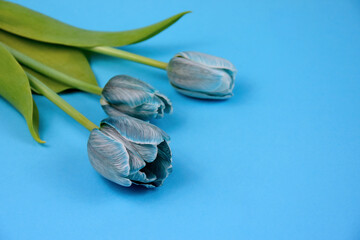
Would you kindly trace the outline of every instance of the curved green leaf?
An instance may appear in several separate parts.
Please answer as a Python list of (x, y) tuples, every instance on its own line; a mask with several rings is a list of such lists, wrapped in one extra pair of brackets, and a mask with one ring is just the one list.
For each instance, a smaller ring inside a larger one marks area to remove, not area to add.
[(26, 121), (31, 134), (35, 140), (41, 143), (45, 143), (40, 138), (38, 132), (39, 119), (38, 115), (38, 111), (32, 97), (31, 91), (30, 87), (29, 82), (25, 73), (13, 56), (9, 53), (7, 49), (0, 44), (0, 95), (14, 106), (24, 117)]
[(184, 15), (189, 12), (184, 12), (171, 17), (155, 24), (133, 30), (117, 32), (107, 32), (84, 30), (64, 23), (40, 13), (11, 2), (4, 1), (0, 1), (0, 28), (7, 31), (21, 36), (40, 41), (65, 45), (71, 46), (84, 47), (107, 46), (123, 46), (143, 41), (161, 32), (181, 18)]
[[(64, 46), (40, 42), (28, 39), (0, 30), (0, 41), (20, 52), (46, 65), (75, 78), (91, 84), (98, 85), (87, 59), (82, 51), (75, 48)], [(46, 76), (36, 72), (26, 67), (27, 71), (39, 79), (55, 92), (61, 92), (68, 89), (72, 89), (72, 87), (62, 84)]]

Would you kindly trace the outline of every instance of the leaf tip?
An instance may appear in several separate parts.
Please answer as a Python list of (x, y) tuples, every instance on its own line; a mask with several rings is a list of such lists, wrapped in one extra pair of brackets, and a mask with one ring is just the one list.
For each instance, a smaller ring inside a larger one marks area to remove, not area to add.
[(36, 141), (41, 144), (45, 144), (46, 142), (46, 141), (39, 139), (36, 140)]
[(37, 141), (37, 142), (43, 144), (47, 142), (43, 140), (42, 140), (39, 135), (38, 131), (38, 127), (34, 127), (33, 122), (32, 120), (29, 121), (27, 120), (28, 127), (30, 131), (30, 133), (34, 140)]
[(37, 133), (35, 134), (32, 133), (34, 132), (31, 132), (32, 136), (34, 139), (36, 141), (41, 144), (43, 144), (47, 142), (43, 140), (42, 140)]
[(180, 18), (187, 14), (192, 13), (192, 11), (185, 11), (183, 12), (182, 12), (176, 15), (179, 17)]

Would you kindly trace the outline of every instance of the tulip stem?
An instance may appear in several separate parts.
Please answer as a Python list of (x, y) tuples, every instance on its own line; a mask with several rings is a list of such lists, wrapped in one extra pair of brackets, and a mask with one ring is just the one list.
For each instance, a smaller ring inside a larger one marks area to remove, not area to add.
[(86, 48), (84, 49), (93, 52), (111, 56), (120, 58), (140, 63), (154, 67), (161, 69), (166, 70), (167, 66), (167, 63), (139, 55), (122, 50), (110, 47), (102, 46), (97, 46), (99, 47)]
[(99, 95), (103, 94), (102, 93), (102, 88), (96, 85), (87, 83), (75, 78), (65, 74), (38, 61), (14, 49), (3, 43), (0, 43), (9, 50), (19, 63), (20, 63), (38, 72), (55, 80), (64, 84), (75, 88), (83, 91)]
[(42, 82), (38, 79), (29, 73), (27, 71), (26, 73), (30, 82), (30, 85), (56, 105), (65, 112), (82, 125), (90, 131), (91, 131), (95, 128), (99, 128), (96, 125), (79, 112), (62, 98), (55, 92), (48, 87)]

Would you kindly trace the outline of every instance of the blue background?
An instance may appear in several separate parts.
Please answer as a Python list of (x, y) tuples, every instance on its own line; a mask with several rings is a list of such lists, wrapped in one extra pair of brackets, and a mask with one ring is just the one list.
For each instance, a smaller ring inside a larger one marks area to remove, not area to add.
[[(127, 74), (145, 80), (171, 98), (175, 113), (155, 123), (171, 135), (174, 171), (162, 187), (154, 190), (120, 187), (103, 179), (93, 169), (88, 161), (86, 144), (89, 132), (41, 96), (34, 97), (40, 110), (41, 136), (48, 142), (41, 146), (31, 138), (24, 120), (8, 103), (1, 99), (0, 178), (0, 239), (291, 239), (360, 239), (360, 66), (360, 1), (354, 0), (254, 1), (250, 0), (134, 1), (105, 0), (101, 1), (69, 0), (56, 1), (22, 0), (17, 2), (71, 24), (92, 30), (124, 30), (143, 26), (163, 19), (184, 10), (194, 11), (169, 29), (150, 40), (124, 49), (167, 62), (178, 51), (193, 50), (223, 57), (232, 61), (239, 70), (234, 91), (235, 96), (227, 101), (204, 101), (188, 98), (179, 94), (168, 84), (166, 73), (161, 70), (122, 60), (98, 55), (91, 55), (91, 64), (101, 87), (115, 74)], [(65, 99), (96, 123), (105, 117), (96, 97), (85, 93), (64, 94)]]

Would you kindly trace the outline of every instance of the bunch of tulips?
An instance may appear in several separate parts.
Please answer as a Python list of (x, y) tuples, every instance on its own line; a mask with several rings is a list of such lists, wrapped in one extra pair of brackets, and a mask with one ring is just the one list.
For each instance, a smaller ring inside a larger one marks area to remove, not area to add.
[[(166, 70), (170, 84), (180, 93), (194, 98), (209, 99), (226, 99), (232, 97), (236, 72), (234, 65), (225, 59), (197, 52), (187, 51), (178, 53), (167, 63), (159, 61), (114, 48), (146, 40), (172, 25), (186, 13), (181, 13), (163, 21), (143, 28), (121, 32), (99, 32), (80, 29), (66, 24), (32, 10), (10, 2), (0, 0), (0, 95), (16, 108), (24, 117), (35, 140), (42, 142), (38, 134), (38, 111), (32, 97), (33, 93), (43, 95), (67, 113), (91, 132), (87, 145), (90, 162), (96, 171), (109, 180), (126, 187), (136, 184), (151, 188), (161, 186), (172, 170), (172, 155), (169, 145), (169, 136), (162, 130), (149, 122), (152, 118), (160, 118), (173, 112), (172, 102), (166, 96), (145, 82), (127, 75), (119, 75), (112, 77), (102, 89), (97, 85), (87, 61), (84, 57), (84, 52), (93, 52), (118, 57)], [(76, 89), (101, 96), (100, 103), (108, 117), (102, 121), (98, 127), (61, 98), (58, 94), (67, 89)]]

